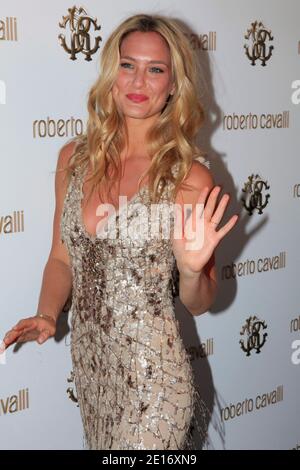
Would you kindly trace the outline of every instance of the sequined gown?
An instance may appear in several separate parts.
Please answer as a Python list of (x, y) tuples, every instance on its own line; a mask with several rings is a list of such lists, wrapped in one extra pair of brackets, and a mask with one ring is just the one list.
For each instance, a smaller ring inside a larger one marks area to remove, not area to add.
[[(84, 170), (78, 166), (72, 175), (65, 197), (61, 220), (61, 239), (66, 245), (70, 256), (73, 279), (71, 313), (71, 353), (76, 391), (82, 419), (86, 446), (90, 449), (148, 449), (194, 449), (192, 430), (199, 425), (195, 412), (197, 405), (203, 415), (203, 404), (196, 386), (190, 361), (179, 332), (179, 325), (174, 312), (174, 299), (178, 292), (176, 281), (176, 261), (172, 251), (170, 238), (140, 236), (154, 223), (149, 214), (150, 205), (148, 191), (145, 187), (130, 200), (125, 211), (122, 205), (116, 213), (114, 236), (98, 237), (90, 235), (85, 228), (82, 216), (82, 205)], [(158, 206), (169, 212), (171, 231), (174, 223), (172, 204), (168, 204), (171, 186), (169, 182)], [(125, 222), (132, 236), (120, 237), (120, 231)], [(103, 229), (107, 236), (112, 228), (106, 224)]]

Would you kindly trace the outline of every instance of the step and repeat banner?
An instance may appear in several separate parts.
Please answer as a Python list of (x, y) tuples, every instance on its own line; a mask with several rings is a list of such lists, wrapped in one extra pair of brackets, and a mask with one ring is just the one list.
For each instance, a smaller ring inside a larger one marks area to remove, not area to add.
[[(54, 173), (60, 148), (69, 140), (85, 131), (87, 118), (87, 94), (98, 74), (101, 51), (110, 32), (126, 17), (141, 12), (168, 15), (181, 21), (200, 62), (201, 94), (207, 120), (199, 135), (199, 144), (204, 151), (215, 180), (232, 197), (221, 226), (235, 213), (240, 213), (239, 222), (216, 250), (219, 287), (217, 301), (206, 314), (193, 318), (176, 299), (176, 311), (182, 330), (182, 336), (194, 370), (195, 378), (210, 411), (208, 438), (198, 446), (204, 449), (300, 449), (300, 290), (299, 286), (300, 264), (299, 243), (300, 235), (300, 3), (296, 0), (239, 0), (159, 0), (101, 2), (94, 0), (74, 4), (64, 0), (40, 1), (0, 0), (0, 257), (0, 338), (21, 318), (35, 314), (45, 265), (50, 251), (55, 202)], [(57, 335), (40, 347), (35, 341), (10, 348), (0, 356), (0, 449), (82, 449), (84, 445), (80, 413), (77, 404), (70, 355), (70, 310), (61, 314)]]

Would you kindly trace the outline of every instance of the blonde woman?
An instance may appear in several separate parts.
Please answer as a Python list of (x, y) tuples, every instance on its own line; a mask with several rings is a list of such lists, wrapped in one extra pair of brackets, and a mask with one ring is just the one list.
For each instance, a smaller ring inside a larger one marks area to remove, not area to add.
[[(56, 177), (56, 204), (52, 247), (44, 273), (37, 315), (21, 320), (3, 339), (6, 347), (13, 343), (35, 339), (41, 344), (55, 334), (57, 319), (71, 293), (71, 350), (77, 395), (84, 427), (86, 442), (89, 449), (179, 449), (194, 448), (192, 430), (197, 425), (196, 408), (205, 414), (205, 407), (195, 384), (191, 365), (179, 332), (179, 326), (174, 314), (174, 294), (178, 294), (189, 314), (199, 315), (207, 311), (214, 301), (217, 285), (214, 250), (223, 237), (234, 227), (238, 217), (234, 216), (217, 231), (230, 197), (226, 193), (217, 204), (220, 187), (214, 185), (212, 176), (194, 140), (203, 120), (203, 111), (199, 101), (195, 59), (186, 36), (174, 20), (162, 16), (141, 14), (128, 18), (114, 30), (103, 48), (100, 74), (89, 93), (88, 106), (89, 116), (86, 134), (64, 146), (59, 153)], [(184, 215), (185, 204), (192, 208), (191, 218), (194, 234), (202, 230), (202, 242), (192, 249), (188, 246)], [(144, 237), (144, 231), (159, 220), (148, 216), (153, 205), (167, 207), (162, 224), (154, 237)], [(204, 226), (197, 225), (197, 207), (205, 207), (201, 216)], [(158, 236), (168, 223), (171, 229), (169, 237)], [(175, 238), (174, 226), (183, 220), (183, 228)], [(178, 292), (174, 272), (178, 275)]]

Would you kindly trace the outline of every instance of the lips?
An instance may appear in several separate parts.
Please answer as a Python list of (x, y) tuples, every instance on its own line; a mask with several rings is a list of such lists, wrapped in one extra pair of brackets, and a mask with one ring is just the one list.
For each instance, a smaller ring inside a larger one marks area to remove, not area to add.
[(128, 99), (136, 103), (144, 102), (144, 101), (148, 100), (148, 97), (146, 95), (140, 94), (128, 94), (126, 95)]

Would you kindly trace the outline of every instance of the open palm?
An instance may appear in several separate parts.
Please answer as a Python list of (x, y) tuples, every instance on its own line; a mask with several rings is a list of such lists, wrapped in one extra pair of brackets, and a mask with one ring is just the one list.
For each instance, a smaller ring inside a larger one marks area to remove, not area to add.
[(224, 194), (219, 203), (217, 204), (218, 195), (221, 189), (220, 186), (214, 186), (209, 194), (209, 187), (204, 187), (188, 219), (182, 225), (182, 208), (177, 205), (175, 207), (175, 231), (172, 240), (173, 253), (176, 259), (178, 270), (187, 276), (194, 276), (200, 274), (204, 267), (211, 257), (215, 249), (219, 243), (234, 226), (238, 219), (238, 215), (232, 216), (228, 222), (217, 231), (217, 227), (221, 221), (230, 197), (228, 194)]

